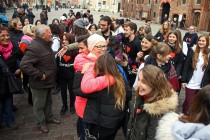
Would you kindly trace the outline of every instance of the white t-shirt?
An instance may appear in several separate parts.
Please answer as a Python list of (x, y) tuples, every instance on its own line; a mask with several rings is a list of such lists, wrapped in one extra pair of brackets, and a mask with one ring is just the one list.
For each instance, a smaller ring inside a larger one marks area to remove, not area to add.
[(186, 86), (187, 88), (192, 89), (201, 89), (200, 85), (201, 87), (202, 78), (203, 80), (204, 71), (202, 71), (202, 66), (204, 62), (203, 54), (200, 52), (199, 55), (196, 67), (198, 69), (194, 70), (193, 75), (189, 82)]
[(186, 42), (184, 41), (183, 40), (183, 45), (182, 52), (183, 52), (186, 57), (188, 52), (188, 47)]
[(124, 33), (124, 30), (122, 26), (121, 26), (114, 32), (115, 34)]
[(51, 47), (53, 51), (54, 52), (58, 52), (58, 51), (60, 47), (60, 38), (54, 36), (53, 39), (53, 43)]
[(140, 71), (144, 66), (146, 64), (142, 63), (139, 67), (138, 70), (134, 84), (133, 83), (133, 88), (136, 89), (138, 88), (138, 78)]

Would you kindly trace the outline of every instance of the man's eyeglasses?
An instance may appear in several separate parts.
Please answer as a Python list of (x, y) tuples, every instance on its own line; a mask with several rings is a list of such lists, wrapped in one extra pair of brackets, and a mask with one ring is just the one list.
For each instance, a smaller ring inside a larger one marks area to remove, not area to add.
[(104, 45), (105, 46), (95, 46), (96, 48), (101, 49), (106, 49), (108, 47)]

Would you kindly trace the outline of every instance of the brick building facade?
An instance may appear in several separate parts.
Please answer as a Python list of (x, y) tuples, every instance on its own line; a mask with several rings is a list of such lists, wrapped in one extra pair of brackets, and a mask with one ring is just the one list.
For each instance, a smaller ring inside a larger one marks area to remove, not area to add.
[(122, 8), (123, 16), (129, 18), (134, 18), (143, 20), (144, 19), (150, 19), (154, 22), (156, 23), (160, 23), (162, 18), (166, 15), (168, 16), (169, 20), (173, 19), (175, 16), (180, 22), (182, 18), (186, 18), (186, 22), (185, 23), (186, 27), (189, 27), (191, 25), (197, 26), (198, 30), (210, 32), (210, 0), (122, 0)]

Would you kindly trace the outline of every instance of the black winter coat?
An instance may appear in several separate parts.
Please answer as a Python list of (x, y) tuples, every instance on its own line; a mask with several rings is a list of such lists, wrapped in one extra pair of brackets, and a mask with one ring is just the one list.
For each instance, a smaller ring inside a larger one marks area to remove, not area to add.
[[(16, 73), (15, 72), (19, 67), (18, 65), (18, 61), (20, 61), (22, 57), (22, 53), (15, 48), (13, 46), (12, 52), (10, 56), (7, 60), (5, 60), (1, 52), (0, 55), (0, 59), (4, 60), (12, 73)], [(3, 70), (1, 64), (0, 66), (0, 99), (4, 99), (6, 97), (10, 95), (8, 91), (8, 87), (7, 83), (6, 76), (8, 73)]]
[[(184, 41), (187, 43), (188, 48), (193, 47), (193, 45), (197, 43), (198, 37), (197, 33), (194, 33), (193, 35), (188, 32), (187, 32), (184, 37), (183, 40)], [(188, 37), (192, 36), (191, 37), (191, 38)]]
[[(83, 121), (86, 122), (96, 124), (99, 122), (99, 125), (106, 128), (115, 128), (117, 129), (122, 126), (123, 120), (125, 116), (126, 110), (125, 108), (123, 111), (115, 108), (115, 100), (112, 87), (109, 88), (109, 90), (106, 88), (101, 91), (90, 94), (87, 95), (87, 94), (82, 93), (80, 86), (81, 81), (83, 76), (84, 75), (80, 73), (76, 73), (75, 75), (73, 88), (73, 92), (74, 92), (76, 96), (80, 96), (88, 99), (85, 110), (84, 115)], [(126, 87), (126, 103), (127, 103), (131, 100), (132, 94), (131, 90), (128, 85), (128, 87)], [(128, 106), (124, 107), (127, 108), (128, 108)]]
[[(189, 48), (187, 56), (183, 70), (182, 78), (182, 82), (185, 83), (189, 83), (189, 82), (191, 79), (193, 75), (194, 70), (192, 66), (192, 62), (194, 53), (192, 49), (190, 48)], [(209, 56), (208, 63), (208, 64), (205, 70), (201, 83), (201, 88), (209, 84), (210, 84), (210, 58)]]
[(172, 95), (169, 97), (165, 98), (161, 100), (156, 101), (152, 103), (144, 103), (144, 101), (143, 97), (137, 97), (137, 98), (134, 110), (134, 115), (131, 119), (131, 127), (127, 140), (155, 140), (156, 132), (156, 128), (158, 127), (158, 123), (160, 119), (161, 119), (163, 115), (171, 111), (174, 111), (178, 105), (178, 97), (177, 93), (172, 90)]
[(173, 53), (175, 53), (175, 56), (171, 59), (172, 63), (174, 66), (178, 77), (181, 78), (183, 68), (185, 60), (184, 57), (184, 55), (181, 49), (180, 51), (177, 55), (174, 51), (175, 51), (173, 47), (168, 44), (168, 45)]
[(166, 32), (162, 32), (159, 30), (154, 37), (155, 37), (155, 39), (159, 42), (163, 42), (166, 38), (167, 35)]
[(12, 43), (14, 48), (19, 48), (19, 44), (21, 41), (22, 36), (23, 38), (23, 32), (19, 30), (11, 29), (9, 30), (10, 38), (10, 39)]

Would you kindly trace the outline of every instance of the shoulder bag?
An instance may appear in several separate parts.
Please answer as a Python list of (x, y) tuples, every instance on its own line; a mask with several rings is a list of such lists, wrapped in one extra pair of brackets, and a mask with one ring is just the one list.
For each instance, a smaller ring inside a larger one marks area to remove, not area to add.
[(17, 94), (21, 92), (22, 86), (21, 84), (16, 77), (14, 73), (11, 73), (11, 72), (5, 61), (4, 61), (2, 57), (0, 57), (0, 65), (2, 66), (3, 72), (5, 75), (6, 73), (8, 87), (9, 89), (9, 93), (13, 94)]

